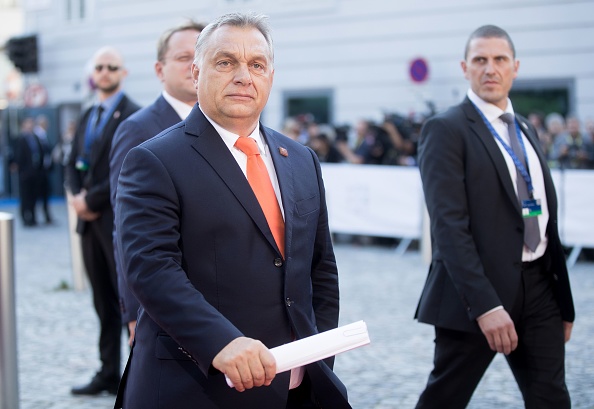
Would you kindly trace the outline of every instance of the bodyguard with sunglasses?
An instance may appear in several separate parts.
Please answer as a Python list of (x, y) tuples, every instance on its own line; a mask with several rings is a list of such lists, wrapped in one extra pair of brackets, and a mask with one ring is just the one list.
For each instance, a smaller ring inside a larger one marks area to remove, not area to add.
[(81, 235), (83, 258), (92, 289), (94, 305), (100, 321), (100, 334), (99, 343), (101, 368), (88, 384), (71, 389), (74, 395), (95, 395), (105, 391), (116, 394), (120, 376), (121, 323), (112, 238), (113, 214), (110, 202), (109, 155), (112, 138), (119, 124), (140, 108), (125, 95), (121, 89), (123, 80), (127, 74), (122, 57), (118, 51), (110, 47), (104, 47), (96, 52), (93, 59), (92, 79), (97, 91), (97, 102), (84, 113), (77, 127), (70, 162), (66, 169), (67, 186), (73, 195), (71, 203), (78, 215), (77, 232)]

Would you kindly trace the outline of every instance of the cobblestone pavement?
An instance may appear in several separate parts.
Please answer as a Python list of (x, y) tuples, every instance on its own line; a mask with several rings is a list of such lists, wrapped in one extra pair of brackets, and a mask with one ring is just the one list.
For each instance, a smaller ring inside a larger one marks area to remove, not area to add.
[[(69, 251), (70, 246), (64, 201), (52, 203), (56, 224), (24, 229), (19, 219), (15, 221), (15, 255), (20, 403), (20, 409), (107, 409), (113, 406), (113, 396), (75, 397), (70, 394), (70, 387), (88, 382), (99, 364), (97, 345), (98, 322), (93, 309), (89, 290), (74, 291)], [(411, 250), (399, 257), (392, 249), (369, 246), (340, 245), (335, 246), (341, 277), (341, 323), (345, 324), (362, 319), (367, 322), (373, 344), (337, 356), (335, 370), (348, 387), (354, 409), (402, 409), (413, 408), (431, 369), (433, 338), (433, 328), (413, 321), (413, 314), (426, 274), (426, 268), (419, 253)], [(570, 270), (577, 312), (577, 320), (571, 342), (567, 346), (567, 381), (575, 408), (594, 408), (594, 264), (582, 261)], [(522, 400), (504, 359), (498, 355), (476, 391), (469, 408), (474, 409), (490, 408), (507, 409), (523, 408)], [(0, 211), (16, 214), (15, 205), (3, 205)], [(124, 357), (128, 353), (123, 341)]]

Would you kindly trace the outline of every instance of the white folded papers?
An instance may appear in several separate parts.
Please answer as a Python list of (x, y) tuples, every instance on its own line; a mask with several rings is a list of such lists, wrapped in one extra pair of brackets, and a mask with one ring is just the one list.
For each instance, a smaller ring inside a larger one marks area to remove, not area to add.
[[(289, 343), (270, 349), (276, 361), (276, 373), (284, 372), (299, 367), (369, 344), (370, 340), (365, 321), (358, 321), (356, 322)], [(226, 377), (227, 384), (233, 388), (232, 382)]]

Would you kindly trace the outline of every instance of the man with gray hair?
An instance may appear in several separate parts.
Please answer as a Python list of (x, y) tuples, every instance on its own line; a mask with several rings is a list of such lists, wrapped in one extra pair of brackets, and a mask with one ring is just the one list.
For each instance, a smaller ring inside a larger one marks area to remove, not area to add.
[(320, 165), (314, 152), (258, 122), (271, 90), (274, 73), (272, 40), (265, 16), (235, 13), (222, 16), (204, 28), (197, 42), (192, 72), (199, 103), (185, 120), (130, 151), (124, 161), (118, 183), (115, 209), (117, 230), (116, 245), (127, 284), (141, 305), (133, 347), (119, 390), (115, 408), (231, 409), (349, 408), (345, 387), (332, 371), (333, 358), (276, 375), (276, 360), (268, 349), (338, 327), (339, 306), (338, 274), (330, 234)]

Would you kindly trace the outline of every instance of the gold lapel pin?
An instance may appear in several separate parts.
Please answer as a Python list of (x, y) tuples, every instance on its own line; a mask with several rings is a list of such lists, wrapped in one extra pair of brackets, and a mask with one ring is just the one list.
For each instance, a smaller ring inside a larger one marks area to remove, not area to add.
[(286, 149), (283, 147), (279, 147), (279, 152), (282, 156), (287, 157), (288, 157), (288, 153), (287, 149)]

